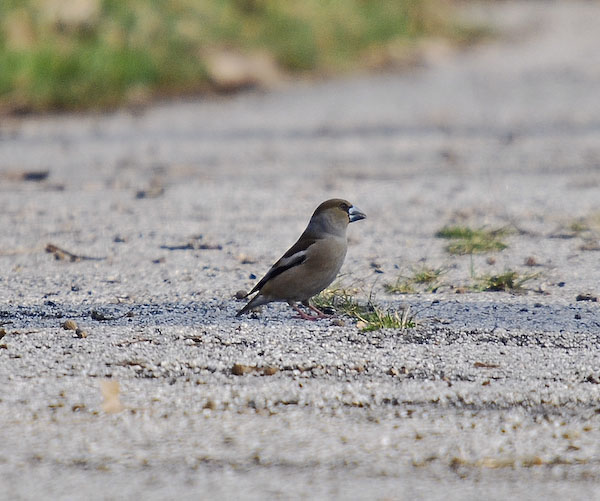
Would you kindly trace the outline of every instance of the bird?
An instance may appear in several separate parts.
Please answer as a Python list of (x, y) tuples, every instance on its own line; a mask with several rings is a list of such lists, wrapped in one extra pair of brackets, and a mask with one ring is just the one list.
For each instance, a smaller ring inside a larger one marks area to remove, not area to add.
[[(301, 319), (314, 320), (328, 316), (310, 303), (310, 299), (330, 285), (336, 277), (344, 261), (347, 250), (347, 241), (346, 232), (348, 224), (366, 218), (366, 214), (345, 199), (334, 198), (323, 202), (316, 208), (305, 230), (294, 244), (268, 271), (264, 276), (244, 297), (257, 293), (235, 316), (240, 316), (253, 308), (272, 302), (287, 302), (298, 314)], [(310, 315), (301, 310), (296, 303), (300, 303), (317, 315)]]

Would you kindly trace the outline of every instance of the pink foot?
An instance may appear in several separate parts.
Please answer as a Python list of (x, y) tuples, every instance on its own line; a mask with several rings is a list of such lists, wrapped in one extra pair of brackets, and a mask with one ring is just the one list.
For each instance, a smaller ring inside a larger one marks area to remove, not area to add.
[(302, 311), (298, 306), (294, 304), (290, 304), (290, 305), (298, 314), (298, 316), (293, 318), (300, 318), (306, 320), (315, 321), (320, 317), (316, 316), (310, 315)]
[(334, 315), (327, 314), (323, 312), (309, 303), (308, 305), (307, 305), (309, 309), (313, 311), (317, 314), (316, 318), (322, 319), (331, 317)]

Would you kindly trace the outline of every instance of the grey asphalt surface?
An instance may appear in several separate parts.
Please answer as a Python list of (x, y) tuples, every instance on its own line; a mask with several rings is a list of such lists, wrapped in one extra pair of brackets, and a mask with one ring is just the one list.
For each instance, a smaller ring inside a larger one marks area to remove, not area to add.
[[(0, 325), (7, 333), (0, 341), (0, 499), (482, 499), (600, 499), (600, 303), (576, 300), (577, 295), (600, 296), (600, 172), (600, 2), (487, 2), (477, 12), (497, 26), (502, 36), (470, 50), (447, 54), (433, 49), (423, 67), (397, 73), (289, 85), (276, 91), (216, 99), (158, 104), (144, 111), (94, 115), (2, 119), (0, 126)], [(361, 332), (350, 319), (309, 323), (294, 318), (284, 305), (268, 305), (257, 315), (236, 319), (235, 291), (249, 288), (297, 237), (317, 203), (334, 196), (346, 197), (368, 214), (368, 219), (349, 226), (350, 246), (341, 281), (363, 300), (372, 292), (381, 306), (396, 309), (410, 305), (419, 324), (415, 329)], [(473, 256), (450, 256), (435, 233), (446, 224), (512, 228), (505, 251)], [(489, 292), (455, 293), (478, 276), (509, 269), (536, 274), (523, 293)], [(426, 265), (447, 270), (436, 293), (388, 295), (383, 286)], [(119, 381), (122, 412), (106, 413), (100, 387), (106, 379)], [(46, 244), (96, 259), (55, 259)], [(20, 173), (48, 170), (46, 180), (23, 180)], [(60, 328), (67, 319), (75, 320), (87, 337)], [(248, 374), (234, 375), (234, 364), (258, 368)]]

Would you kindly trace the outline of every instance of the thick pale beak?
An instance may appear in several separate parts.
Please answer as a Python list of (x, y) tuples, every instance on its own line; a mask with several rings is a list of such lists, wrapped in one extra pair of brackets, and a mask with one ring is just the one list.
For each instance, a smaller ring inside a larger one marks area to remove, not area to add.
[(354, 206), (351, 206), (348, 211), (349, 219), (350, 222), (354, 222), (359, 220), (364, 219), (367, 217), (361, 210)]

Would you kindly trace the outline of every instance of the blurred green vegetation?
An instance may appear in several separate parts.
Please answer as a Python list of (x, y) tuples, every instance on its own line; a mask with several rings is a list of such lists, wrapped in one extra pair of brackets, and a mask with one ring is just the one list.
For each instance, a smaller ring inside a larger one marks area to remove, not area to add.
[(160, 95), (200, 92), (216, 87), (207, 62), (211, 50), (228, 49), (243, 54), (252, 51), (265, 51), (275, 67), (287, 73), (302, 72), (330, 73), (344, 71), (365, 65), (369, 55), (389, 49), (390, 44), (404, 44), (427, 35), (461, 37), (465, 34), (448, 22), (448, 0), (127, 0), (1, 0), (0, 5), (0, 111), (43, 111), (57, 109), (103, 109)]

